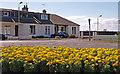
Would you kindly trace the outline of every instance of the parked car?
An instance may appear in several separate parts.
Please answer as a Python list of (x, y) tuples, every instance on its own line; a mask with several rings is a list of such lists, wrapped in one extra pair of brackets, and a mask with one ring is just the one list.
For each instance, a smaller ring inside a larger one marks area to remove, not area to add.
[(69, 37), (69, 34), (66, 32), (58, 32), (53, 34), (52, 33), (51, 38), (55, 38), (55, 36), (60, 36), (61, 38), (65, 38)]
[(0, 40), (5, 40), (5, 35), (4, 34), (0, 34)]
[(5, 34), (5, 39), (9, 38), (7, 37), (10, 36), (14, 36), (10, 34)]

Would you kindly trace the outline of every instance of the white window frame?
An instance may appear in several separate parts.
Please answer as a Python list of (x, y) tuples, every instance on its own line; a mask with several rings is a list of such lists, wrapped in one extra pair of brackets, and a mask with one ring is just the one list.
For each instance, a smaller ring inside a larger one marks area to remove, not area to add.
[(76, 34), (76, 27), (72, 27), (72, 34)]
[(50, 33), (50, 26), (45, 26), (45, 34), (49, 35)]
[(41, 14), (41, 20), (48, 20), (48, 15)]
[[(3, 16), (8, 16), (9, 16), (9, 12), (4, 12), (3, 11)], [(7, 15), (5, 14), (7, 13)]]
[(11, 26), (4, 26), (4, 34), (10, 34), (11, 28)]

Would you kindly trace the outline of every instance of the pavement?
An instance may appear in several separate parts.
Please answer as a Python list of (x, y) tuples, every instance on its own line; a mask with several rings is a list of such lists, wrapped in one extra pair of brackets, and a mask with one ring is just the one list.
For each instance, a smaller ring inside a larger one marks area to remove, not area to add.
[(46, 46), (50, 47), (55, 46), (60, 46), (71, 47), (72, 48), (79, 47), (84, 48), (82, 47), (91, 48), (114, 48), (118, 49), (118, 42), (112, 41), (94, 41), (96, 40), (89, 41), (86, 39), (72, 38), (74, 39), (46, 39), (32, 40), (10, 40), (0, 41), (0, 46), (21, 46), (19, 45), (26, 46)]

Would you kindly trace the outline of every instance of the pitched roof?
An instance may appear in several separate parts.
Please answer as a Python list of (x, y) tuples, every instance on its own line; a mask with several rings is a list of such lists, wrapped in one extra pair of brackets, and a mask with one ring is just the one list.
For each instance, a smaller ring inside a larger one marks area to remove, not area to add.
[[(73, 22), (62, 17), (55, 14), (50, 14), (50, 20), (41, 20), (37, 19), (43, 24), (54, 24), (67, 25), (75, 26), (79, 26), (79, 24)], [(37, 23), (38, 25), (38, 21), (36, 22), (34, 18), (21, 18), (20, 21), (22, 23)], [(2, 17), (2, 21), (1, 19), (0, 21), (5, 22), (13, 22), (11, 18), (9, 17)], [(0, 12), (2, 10), (10, 11), (14, 11), (18, 12), (18, 10), (8, 9), (6, 9), (0, 8)], [(19, 11), (22, 12), (29, 13), (38, 14), (42, 14), (44, 13), (35, 12), (31, 12)], [(18, 22), (18, 18), (16, 17), (15, 17), (12, 19), (16, 22)], [(48, 13), (47, 12), (47, 14), (48, 14)]]
[[(14, 17), (15, 18), (7, 17), (2, 16), (1, 18), (2, 18), (0, 21), (0, 22), (16, 22), (17, 23), (18, 22), (18, 18)], [(21, 18), (20, 21), (22, 23), (31, 23), (36, 24), (35, 20), (33, 19), (35, 18)], [(13, 21), (13, 20), (14, 20), (15, 21)]]
[(50, 19), (53, 24), (68, 25), (75, 26), (79, 26), (79, 24), (78, 24), (66, 19), (55, 14), (50, 14)]

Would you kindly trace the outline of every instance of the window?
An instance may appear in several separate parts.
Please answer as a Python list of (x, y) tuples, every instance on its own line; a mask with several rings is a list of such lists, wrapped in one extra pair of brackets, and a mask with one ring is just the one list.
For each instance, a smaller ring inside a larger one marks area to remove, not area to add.
[(28, 18), (28, 14), (22, 13), (20, 16), (23, 18)]
[(63, 31), (63, 27), (61, 27), (61, 31)]
[(76, 34), (76, 27), (72, 27), (72, 34)]
[(10, 28), (12, 27), (8, 26), (5, 26), (4, 29), (4, 34), (10, 34)]
[(45, 26), (45, 34), (48, 34), (49, 36), (50, 32), (50, 26)]
[(47, 34), (47, 26), (45, 26), (45, 34)]
[(11, 17), (15, 17), (15, 13), (13, 12), (11, 12)]
[(35, 25), (31, 25), (30, 28), (30, 34), (35, 34)]
[(50, 34), (50, 26), (48, 26), (48, 34)]
[(48, 20), (48, 15), (41, 15), (41, 20)]
[(9, 16), (9, 12), (3, 12), (3, 16)]

